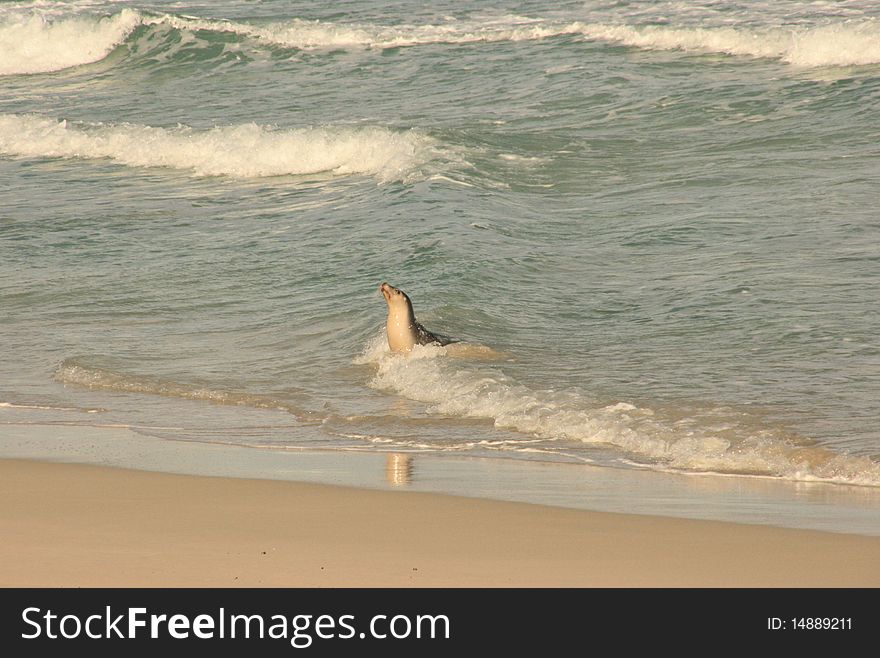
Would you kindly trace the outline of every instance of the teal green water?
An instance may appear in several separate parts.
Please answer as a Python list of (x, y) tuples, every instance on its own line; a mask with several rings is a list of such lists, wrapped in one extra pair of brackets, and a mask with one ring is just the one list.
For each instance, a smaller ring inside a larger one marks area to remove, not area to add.
[[(7, 3), (0, 7), (0, 376), (0, 423), (126, 425), (156, 437), (262, 446), (445, 453), (683, 471), (705, 471), (880, 486), (878, 291), (880, 287), (880, 122), (880, 12), (869, 3), (597, 3), (496, 2), (465, 9), (457, 4), (224, 2), (212, 3)], [(389, 354), (383, 340), (385, 306), (376, 288), (384, 279), (408, 291), (423, 325), (494, 352), (457, 354), (425, 347), (408, 358)]]

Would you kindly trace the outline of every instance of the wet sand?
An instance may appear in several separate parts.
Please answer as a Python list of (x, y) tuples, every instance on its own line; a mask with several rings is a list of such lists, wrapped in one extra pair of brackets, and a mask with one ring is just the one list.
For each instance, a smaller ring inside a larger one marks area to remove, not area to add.
[(382, 491), (293, 482), (179, 475), (75, 464), (0, 459), (0, 586), (109, 586), (113, 587), (254, 586), (302, 587), (471, 586), (699, 586), (880, 587), (880, 538), (743, 524), (597, 512), (405, 491)]

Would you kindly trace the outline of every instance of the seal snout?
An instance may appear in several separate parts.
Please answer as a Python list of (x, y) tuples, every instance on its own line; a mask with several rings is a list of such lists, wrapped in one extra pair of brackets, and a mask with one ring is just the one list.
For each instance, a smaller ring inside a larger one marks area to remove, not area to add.
[(385, 282), (380, 285), (380, 290), (386, 300), (390, 303), (399, 301), (401, 299), (406, 297), (402, 290)]

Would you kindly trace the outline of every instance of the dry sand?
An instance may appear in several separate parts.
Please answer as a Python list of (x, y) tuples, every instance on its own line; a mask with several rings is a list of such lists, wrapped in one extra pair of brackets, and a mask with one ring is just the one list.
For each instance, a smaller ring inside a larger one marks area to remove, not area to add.
[(280, 586), (379, 586), (880, 586), (880, 538), (727, 523), (595, 512), (410, 492), (378, 491), (288, 482), (185, 476), (82, 465), (0, 460), (0, 586)]

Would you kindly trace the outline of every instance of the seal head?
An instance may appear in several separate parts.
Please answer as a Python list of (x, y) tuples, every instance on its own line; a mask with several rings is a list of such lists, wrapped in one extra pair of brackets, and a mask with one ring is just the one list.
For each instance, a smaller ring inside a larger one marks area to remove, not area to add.
[(395, 352), (410, 352), (415, 344), (424, 345), (433, 344), (446, 345), (452, 343), (451, 339), (431, 333), (416, 320), (410, 298), (405, 292), (387, 283), (382, 283), (380, 289), (387, 303), (388, 313), (386, 325), (389, 348)]

